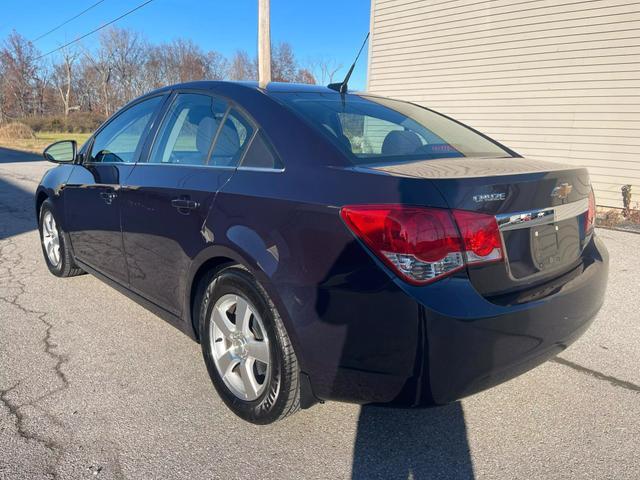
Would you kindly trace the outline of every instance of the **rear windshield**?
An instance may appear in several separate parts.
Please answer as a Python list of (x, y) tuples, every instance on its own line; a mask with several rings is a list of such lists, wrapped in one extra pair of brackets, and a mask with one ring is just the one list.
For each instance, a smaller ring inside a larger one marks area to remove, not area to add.
[(406, 102), (371, 96), (349, 94), (342, 97), (336, 93), (290, 93), (276, 93), (278, 98), (326, 135), (344, 152), (354, 164), (378, 164), (425, 159), (464, 157), (503, 157), (512, 155), (498, 145), (467, 128), (435, 112)]

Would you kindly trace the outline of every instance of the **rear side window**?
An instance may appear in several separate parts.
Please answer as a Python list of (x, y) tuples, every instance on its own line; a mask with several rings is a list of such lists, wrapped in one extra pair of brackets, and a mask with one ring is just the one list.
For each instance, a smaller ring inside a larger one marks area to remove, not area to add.
[(258, 131), (251, 143), (243, 159), (242, 160), (241, 167), (249, 168), (270, 169), (280, 170), (284, 168), (284, 166), (281, 161), (276, 155), (264, 137), (263, 131)]
[(214, 148), (210, 159), (209, 164), (215, 166), (237, 166), (241, 158), (243, 152), (251, 138), (254, 130), (249, 121), (245, 118), (235, 109), (231, 109), (224, 120), (216, 139)]
[(156, 96), (138, 103), (121, 112), (113, 119), (95, 136), (89, 161), (94, 162), (105, 162), (132, 163), (136, 161), (136, 157), (143, 140), (143, 136), (154, 117), (164, 97)]
[(206, 95), (190, 94), (178, 94), (169, 108), (157, 135), (149, 160), (150, 163), (171, 164), (206, 165), (212, 143), (227, 111), (227, 103), (222, 100)]
[(512, 155), (495, 143), (470, 129), (433, 111), (405, 102), (382, 98), (351, 94), (343, 96), (337, 93), (276, 93), (277, 97), (326, 136), (343, 151), (354, 164), (370, 164), (453, 157), (504, 157)]

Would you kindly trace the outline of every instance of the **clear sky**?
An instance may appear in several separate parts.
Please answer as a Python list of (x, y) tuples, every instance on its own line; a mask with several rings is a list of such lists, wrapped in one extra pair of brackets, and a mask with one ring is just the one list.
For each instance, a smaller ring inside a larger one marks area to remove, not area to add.
[[(142, 33), (152, 42), (157, 43), (179, 37), (189, 38), (206, 50), (215, 49), (230, 57), (236, 49), (244, 49), (253, 57), (257, 50), (257, 0), (155, 0), (148, 5), (117, 22), (116, 26), (130, 28)], [(344, 66), (337, 76), (341, 79), (352, 62), (369, 28), (370, 0), (271, 0), (271, 28), (272, 42), (289, 41), (300, 63), (305, 64), (310, 59), (319, 57), (332, 58)], [(30, 2), (23, 0), (3, 0), (1, 4), (0, 27), (0, 38), (4, 38), (13, 29), (32, 40), (97, 2), (95, 0), (67, 0)], [(144, 0), (106, 0), (82, 16), (35, 43), (36, 47), (45, 53), (101, 25), (140, 4)], [(365, 48), (350, 83), (351, 89), (364, 89), (366, 83), (367, 49)], [(82, 40), (85, 47), (91, 48), (97, 40), (99, 33)]]

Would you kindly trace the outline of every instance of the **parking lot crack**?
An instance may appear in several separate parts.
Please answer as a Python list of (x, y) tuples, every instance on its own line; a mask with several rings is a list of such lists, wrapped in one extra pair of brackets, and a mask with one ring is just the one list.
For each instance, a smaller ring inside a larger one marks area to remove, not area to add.
[(0, 406), (4, 406), (13, 418), (18, 436), (26, 441), (33, 441), (43, 446), (54, 455), (54, 463), (48, 467), (47, 475), (54, 479), (58, 478), (57, 465), (63, 453), (63, 449), (61, 445), (27, 429), (26, 424), (26, 414), (22, 411), (27, 407), (37, 408), (36, 403), (69, 387), (69, 382), (65, 374), (62, 370), (62, 365), (68, 360), (66, 356), (56, 352), (57, 346), (52, 339), (53, 323), (47, 320), (47, 313), (30, 308), (22, 303), (21, 299), (26, 293), (26, 284), (19, 278), (25, 278), (34, 272), (20, 272), (20, 277), (15, 270), (23, 265), (23, 255), (18, 251), (11, 238), (0, 247), (0, 259), (4, 270), (0, 280), (11, 287), (10, 293), (0, 296), (0, 301), (13, 306), (22, 312), (28, 317), (35, 317), (44, 327), (44, 334), (41, 340), (43, 351), (54, 361), (53, 370), (61, 385), (26, 403), (20, 403), (9, 398), (10, 393), (16, 389), (20, 383), (19, 381), (11, 387), (0, 391)]
[[(10, 284), (17, 290), (9, 295), (0, 296), (0, 300), (13, 306), (28, 315), (35, 316), (45, 328), (44, 335), (42, 339), (43, 348), (45, 353), (54, 360), (54, 372), (56, 376), (62, 383), (62, 387), (48, 393), (48, 395), (62, 390), (68, 387), (69, 382), (66, 376), (62, 370), (62, 365), (68, 360), (66, 356), (56, 352), (57, 345), (52, 340), (52, 332), (54, 325), (46, 319), (48, 313), (29, 308), (21, 303), (20, 298), (26, 294), (26, 284), (15, 274), (14, 269), (18, 266), (23, 264), (23, 258), (22, 254), (16, 251), (15, 245), (10, 239), (0, 250), (0, 258), (6, 269), (6, 276), (3, 278), (10, 280)], [(8, 258), (11, 253), (14, 258), (12, 260)]]
[(591, 376), (599, 380), (608, 382), (617, 387), (624, 388), (631, 391), (640, 392), (640, 386), (633, 383), (616, 378), (588, 368), (575, 363), (560, 357), (557, 357), (551, 360), (551, 361), (568, 367), (580, 372)]
[(19, 382), (9, 388), (4, 390), (0, 390), (0, 404), (9, 410), (10, 415), (14, 418), (15, 425), (18, 436), (27, 442), (32, 441), (37, 443), (43, 446), (53, 454), (56, 462), (48, 468), (47, 474), (55, 479), (59, 478), (57, 471), (57, 465), (64, 449), (57, 442), (49, 440), (27, 430), (25, 423), (25, 417), (22, 412), (21, 409), (27, 406), (31, 406), (31, 403), (21, 404), (14, 402), (9, 399), (9, 394), (19, 386)]

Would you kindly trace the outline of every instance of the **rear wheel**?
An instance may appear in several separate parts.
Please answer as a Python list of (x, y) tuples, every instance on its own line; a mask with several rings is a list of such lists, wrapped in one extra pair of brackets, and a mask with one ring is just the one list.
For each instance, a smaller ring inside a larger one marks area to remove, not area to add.
[(66, 234), (60, 227), (53, 210), (49, 198), (43, 202), (40, 210), (39, 223), (39, 228), (42, 248), (47, 266), (52, 273), (59, 277), (69, 277), (78, 275), (85, 272), (76, 266), (68, 243)]
[(268, 424), (288, 416), (299, 409), (299, 371), (296, 357), (277, 310), (262, 287), (249, 272), (239, 266), (229, 266), (219, 271), (206, 286), (200, 305), (200, 336), (205, 363), (216, 390), (230, 409), (241, 418), (256, 424)]

